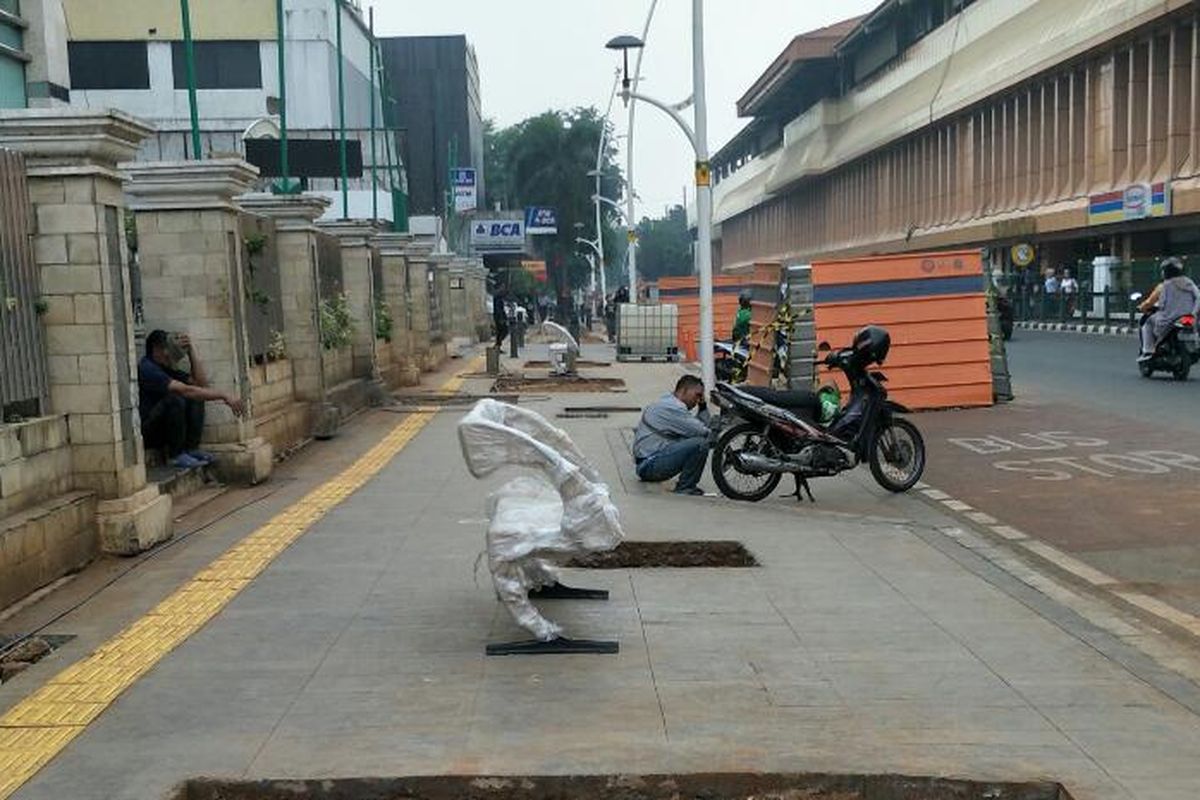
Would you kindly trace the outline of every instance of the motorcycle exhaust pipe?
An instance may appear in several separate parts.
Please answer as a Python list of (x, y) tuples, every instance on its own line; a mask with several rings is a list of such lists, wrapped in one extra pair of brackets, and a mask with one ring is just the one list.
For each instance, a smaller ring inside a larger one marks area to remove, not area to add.
[(746, 472), (757, 473), (770, 473), (789, 474), (795, 472), (799, 468), (797, 464), (764, 456), (760, 454), (740, 452), (737, 456), (738, 465)]

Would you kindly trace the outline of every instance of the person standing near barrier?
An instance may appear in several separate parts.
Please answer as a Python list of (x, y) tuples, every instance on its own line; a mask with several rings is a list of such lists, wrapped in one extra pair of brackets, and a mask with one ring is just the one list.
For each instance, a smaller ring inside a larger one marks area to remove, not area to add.
[(508, 336), (508, 316), (505, 301), (506, 291), (501, 287), (497, 287), (493, 296), (493, 321), (495, 332), (495, 348), (501, 351), (503, 340)]

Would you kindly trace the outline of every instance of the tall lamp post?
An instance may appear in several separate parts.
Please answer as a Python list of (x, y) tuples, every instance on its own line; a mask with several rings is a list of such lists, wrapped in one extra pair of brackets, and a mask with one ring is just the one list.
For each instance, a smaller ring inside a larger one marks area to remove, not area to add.
[[(705, 83), (703, 25), (703, 0), (693, 0), (693, 94), (691, 101), (674, 106), (632, 90), (628, 71), (628, 50), (644, 48), (643, 40), (628, 35), (615, 38), (606, 45), (609, 49), (621, 51), (623, 56), (622, 100), (627, 104), (632, 100), (645, 102), (667, 113), (684, 132), (695, 152), (695, 181), (697, 200), (697, 247), (695, 259), (699, 277), (700, 349), (702, 378), (707, 389), (712, 389), (715, 384), (713, 313), (712, 236), (712, 201), (710, 168), (707, 141), (707, 117)], [(689, 104), (694, 106), (694, 128), (681, 116), (680, 111)]]
[[(634, 125), (637, 102), (629, 102), (629, 109), (626, 147), (627, 167), (626, 171), (627, 189), (625, 220), (626, 221), (628, 282), (635, 302), (636, 295), (637, 271), (636, 267), (638, 239), (636, 229), (636, 221), (634, 186)], [(658, 0), (651, 0), (641, 37), (643, 45), (647, 41), (650, 27), (654, 16)], [(642, 59), (644, 52), (644, 46), (638, 49), (631, 89), (636, 92), (640, 83)]]

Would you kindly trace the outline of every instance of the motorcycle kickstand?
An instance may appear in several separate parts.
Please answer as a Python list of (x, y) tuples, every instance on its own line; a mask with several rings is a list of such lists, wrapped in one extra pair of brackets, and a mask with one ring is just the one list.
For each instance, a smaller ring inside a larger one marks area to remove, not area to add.
[(796, 488), (794, 493), (788, 496), (795, 496), (799, 502), (803, 502), (804, 498), (802, 491), (807, 494), (809, 501), (815, 504), (815, 499), (811, 491), (807, 478), (798, 473), (793, 474), (796, 484)]

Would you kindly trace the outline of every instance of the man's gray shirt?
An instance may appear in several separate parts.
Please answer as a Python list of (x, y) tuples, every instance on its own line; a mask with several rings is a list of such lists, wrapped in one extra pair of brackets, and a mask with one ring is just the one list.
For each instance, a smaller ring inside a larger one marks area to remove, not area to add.
[(668, 393), (645, 408), (636, 431), (632, 449), (635, 459), (643, 459), (655, 454), (673, 442), (687, 438), (708, 437), (710, 431), (708, 425), (709, 415), (706, 409), (693, 416), (685, 404), (672, 393)]

